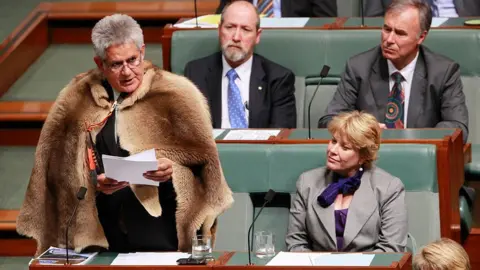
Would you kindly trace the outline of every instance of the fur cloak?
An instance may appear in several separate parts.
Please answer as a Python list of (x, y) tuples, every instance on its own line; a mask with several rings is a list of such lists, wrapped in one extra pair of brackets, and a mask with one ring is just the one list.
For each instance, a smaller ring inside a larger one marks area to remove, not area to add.
[[(145, 72), (142, 84), (119, 105), (116, 122), (120, 146), (132, 154), (155, 148), (157, 158), (164, 157), (174, 161), (172, 179), (177, 198), (176, 224), (179, 251), (187, 251), (191, 249), (191, 238), (199, 228), (203, 234), (215, 236), (216, 218), (233, 203), (232, 194), (224, 178), (215, 142), (212, 135), (212, 126), (207, 102), (199, 90), (186, 78), (162, 70), (145, 60)], [(36, 150), (34, 166), (21, 210), (17, 222), (17, 233), (34, 238), (37, 242), (37, 256), (50, 246), (65, 247), (65, 230), (67, 222), (77, 201), (76, 194), (81, 186), (86, 186), (88, 190), (84, 200), (80, 202), (78, 211), (72, 222), (68, 239), (68, 246), (78, 251), (90, 246), (109, 247), (98, 216), (95, 200), (95, 188), (90, 180), (86, 159), (86, 125), (98, 123), (108, 115), (112, 103), (108, 101), (108, 94), (101, 83), (104, 78), (100, 70), (94, 69), (76, 76), (60, 93), (51, 109), (43, 127)], [(150, 215), (158, 217), (162, 212), (156, 186), (131, 185), (133, 192)], [(91, 132), (94, 139), (102, 127)]]

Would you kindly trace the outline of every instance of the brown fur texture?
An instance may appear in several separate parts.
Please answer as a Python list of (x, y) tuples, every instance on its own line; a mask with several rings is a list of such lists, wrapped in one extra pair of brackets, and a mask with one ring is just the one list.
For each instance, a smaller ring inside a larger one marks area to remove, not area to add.
[[(225, 180), (221, 167), (215, 142), (212, 135), (212, 126), (206, 100), (197, 88), (186, 78), (161, 70), (145, 60), (145, 72), (142, 85), (120, 104), (116, 120), (118, 136), (121, 147), (133, 154), (152, 148), (156, 149), (157, 158), (164, 157), (174, 161), (172, 180), (177, 196), (177, 210), (176, 215), (179, 251), (187, 251), (191, 249), (191, 238), (199, 228), (203, 234), (215, 236), (216, 218), (233, 204), (232, 193)], [(79, 251), (89, 246), (109, 247), (98, 217), (95, 201), (95, 188), (89, 179), (86, 163), (86, 124), (98, 123), (108, 114), (111, 104), (108, 100), (108, 94), (101, 84), (104, 77), (97, 68), (77, 76), (61, 91), (47, 118), (41, 133), (35, 156), (35, 162), (26, 194), (17, 222), (17, 230), (19, 234), (34, 238), (37, 242), (37, 255), (51, 246), (65, 247), (65, 226), (76, 202), (76, 193), (81, 186), (89, 187), (85, 199), (80, 202), (77, 214), (72, 223), (68, 240), (68, 247)], [(131, 185), (132, 189), (141, 203), (152, 216), (161, 216), (157, 186)], [(198, 169), (198, 175), (193, 174), (192, 167)], [(95, 136), (101, 128), (91, 135)]]

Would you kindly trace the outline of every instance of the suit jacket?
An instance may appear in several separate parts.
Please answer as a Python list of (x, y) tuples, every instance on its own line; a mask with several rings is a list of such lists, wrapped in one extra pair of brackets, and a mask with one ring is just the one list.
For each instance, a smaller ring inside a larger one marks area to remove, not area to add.
[[(250, 81), (249, 102), (249, 128), (296, 128), (296, 108), (294, 92), (295, 76), (291, 71), (259, 55), (254, 54)], [(222, 72), (223, 68), (221, 51), (209, 56), (189, 62), (185, 68), (185, 76), (198, 86), (209, 102), (210, 111), (214, 128), (221, 128), (222, 116)]]
[[(480, 16), (480, 1), (476, 0), (454, 0), (456, 10), (457, 14), (461, 17), (476, 16)], [(364, 10), (365, 16), (371, 17), (382, 16), (387, 8), (392, 2), (392, 0), (366, 0), (364, 3)]]
[[(405, 201), (405, 193), (403, 183), (397, 178), (377, 167), (364, 171), (358, 190), (354, 194), (348, 211), (344, 234), (344, 248), (340, 251), (353, 252), (373, 251), (378, 252), (403, 252), (407, 243), (407, 211)], [(333, 180), (333, 172), (323, 167), (308, 171), (302, 174), (297, 182), (297, 189), (296, 196), (290, 210), (290, 217), (286, 240), (288, 251), (337, 251), (335, 227), (334, 204), (324, 208), (317, 202), (317, 198)]]
[[(337, 17), (337, 5), (336, 0), (281, 0), (281, 7), (282, 17)], [(216, 11), (217, 15), (221, 13), (226, 4), (230, 2), (230, 0), (220, 0), (220, 4)], [(253, 2), (252, 0), (248, 1)]]
[[(465, 143), (468, 137), (468, 112), (465, 102), (462, 83), (460, 77), (460, 69), (458, 64), (441, 55), (434, 53), (422, 45), (414, 72), (407, 117), (407, 128), (462, 128)], [(329, 121), (337, 114), (344, 111), (361, 110), (370, 113), (376, 117), (379, 122), (383, 123), (385, 119), (386, 106), (388, 102), (389, 91), (389, 77), (387, 60), (382, 55), (380, 45), (370, 50), (350, 58), (346, 65), (346, 69), (342, 76), (336, 92), (333, 98), (327, 107), (326, 114), (319, 121), (318, 127), (323, 128), (327, 127)]]

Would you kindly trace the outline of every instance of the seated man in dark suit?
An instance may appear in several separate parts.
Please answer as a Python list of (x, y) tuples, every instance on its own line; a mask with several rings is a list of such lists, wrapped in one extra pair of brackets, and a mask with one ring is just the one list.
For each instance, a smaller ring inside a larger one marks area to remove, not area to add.
[[(480, 0), (423, 0), (430, 4), (434, 17), (461, 17), (480, 16)], [(364, 4), (364, 8), (365, 16), (374, 17), (379, 16), (383, 16), (386, 8), (392, 3), (392, 0), (366, 0)]]
[(259, 55), (253, 53), (254, 47), (259, 42), (262, 31), (259, 27), (259, 17), (254, 6), (246, 1), (237, 1), (225, 7), (219, 27), (219, 32), (221, 51), (207, 57), (189, 62), (185, 69), (185, 76), (195, 83), (208, 100), (214, 128), (296, 128), (296, 109), (294, 91), (295, 76), (291, 71)]
[(446, 57), (432, 52), (422, 44), (428, 33), (432, 18), (432, 12), (428, 5), (421, 0), (395, 0), (389, 7), (386, 14), (381, 35), (381, 45), (353, 57), (349, 59), (336, 92), (326, 110), (326, 115), (319, 120), (318, 128), (325, 128), (334, 115), (344, 111), (361, 110), (372, 114), (380, 121), (383, 128), (460, 128), (463, 132), (464, 143), (468, 139), (468, 114), (460, 74), (459, 65)]
[[(259, 13), (269, 17), (337, 17), (337, 4), (336, 0), (248, 0), (258, 9)], [(217, 10), (217, 13), (221, 13), (225, 6), (229, 3), (236, 0), (220, 0), (220, 4)]]

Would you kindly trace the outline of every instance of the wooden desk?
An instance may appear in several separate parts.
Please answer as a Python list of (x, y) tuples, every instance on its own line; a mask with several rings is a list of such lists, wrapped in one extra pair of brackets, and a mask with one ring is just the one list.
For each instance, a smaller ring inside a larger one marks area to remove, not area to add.
[[(375, 256), (369, 266), (359, 267), (343, 267), (339, 266), (335, 267), (321, 266), (311, 266), (307, 268), (309, 269), (349, 269), (395, 269), (410, 270), (412, 266), (412, 257), (411, 253), (375, 253)], [(247, 266), (248, 262), (248, 254), (245, 252), (231, 252), (224, 257), (230, 257), (225, 264), (213, 266), (215, 270), (229, 270), (252, 269), (284, 270), (289, 269), (291, 270), (296, 269), (305, 269), (305, 267), (287, 266), (265, 266), (272, 259), (260, 259), (251, 254), (252, 262), (253, 266)]]
[[(374, 29), (380, 29), (383, 25), (383, 17), (377, 17), (365, 18), (365, 26), (361, 26), (361, 18), (355, 17), (339, 17), (337, 18), (309, 18), (306, 24), (303, 28), (274, 28), (277, 29), (287, 29), (310, 30), (314, 29), (321, 30), (351, 30), (355, 29), (359, 30)], [(163, 60), (163, 69), (171, 71), (171, 42), (172, 36), (175, 31), (190, 30), (209, 30), (205, 28), (182, 28), (174, 27), (174, 24), (167, 24), (164, 29), (161, 39)], [(450, 18), (437, 27), (432, 27), (432, 29), (480, 29), (480, 26), (465, 26), (463, 22), (473, 18)], [(182, 18), (180, 21), (186, 20), (186, 18)]]
[[(108, 252), (97, 255), (88, 265), (70, 266), (58, 266), (32, 265), (28, 268), (31, 270), (38, 269), (46, 270), (47, 269), (83, 269), (87, 270), (108, 269), (169, 269), (175, 269), (179, 270), (188, 269), (213, 269), (220, 270), (253, 269), (267, 269), (271, 270), (290, 269), (300, 269), (304, 267), (288, 266), (265, 266), (271, 259), (262, 259), (256, 258), (252, 253), (252, 262), (254, 265), (248, 266), (248, 254), (245, 252), (213, 252), (217, 260), (209, 265), (203, 266), (110, 266), (110, 264), (115, 258), (117, 254)], [(384, 269), (396, 269), (400, 270), (407, 269), (411, 269), (412, 257), (410, 253), (376, 253), (370, 265), (362, 267), (338, 267), (316, 266), (309, 267), (309, 269), (323, 269), (327, 270), (334, 269), (373, 269), (377, 270)]]

